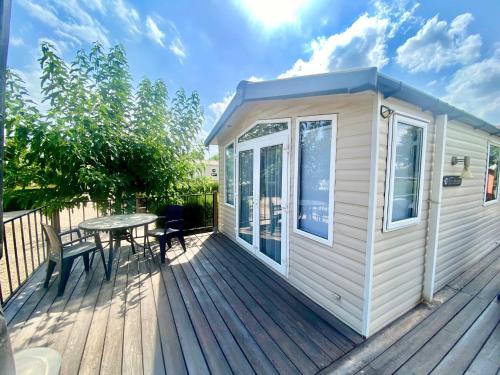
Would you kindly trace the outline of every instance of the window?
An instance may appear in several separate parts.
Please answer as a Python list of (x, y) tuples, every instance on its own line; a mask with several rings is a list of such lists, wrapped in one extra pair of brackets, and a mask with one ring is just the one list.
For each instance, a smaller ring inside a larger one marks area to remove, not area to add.
[(271, 123), (258, 123), (248, 131), (238, 138), (239, 143), (251, 140), (256, 138), (261, 137), (278, 132), (284, 131), (288, 129), (288, 122), (273, 122)]
[(296, 156), (297, 163), (296, 210), (295, 231), (308, 237), (330, 245), (332, 244), (333, 226), (333, 190), (335, 154), (336, 115), (331, 115), (304, 117), (297, 119), (297, 133)]
[(488, 147), (486, 179), (485, 184), (485, 194), (484, 199), (485, 203), (491, 202), (492, 203), (498, 201), (499, 189), (499, 173), (498, 169), (500, 162), (500, 146), (489, 144)]
[(234, 142), (225, 147), (225, 156), (224, 160), (225, 170), (225, 203), (229, 205), (234, 206)]
[(384, 217), (386, 230), (395, 229), (409, 225), (419, 223), (422, 200), (427, 123), (411, 118), (395, 114), (391, 127), (389, 137), (388, 181), (386, 195), (385, 213)]

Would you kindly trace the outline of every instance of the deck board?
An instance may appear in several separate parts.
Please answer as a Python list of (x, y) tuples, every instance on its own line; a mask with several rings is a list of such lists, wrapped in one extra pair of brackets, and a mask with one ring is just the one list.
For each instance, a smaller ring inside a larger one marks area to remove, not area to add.
[(365, 342), (343, 358), (322, 371), (323, 374), (427, 374), (432, 372), (445, 374), (482, 373), (497, 373), (500, 369), (499, 353), (493, 354), (498, 347), (498, 335), (494, 338), (499, 319), (498, 309), (500, 305), (496, 298), (497, 294), (500, 290), (500, 246), (488, 254), (465, 272), (449, 282), (435, 297), (436, 303), (432, 306), (420, 305)]
[(133, 254), (128, 246), (122, 247), (114, 258), (112, 279), (106, 282), (100, 259), (96, 258), (90, 273), (84, 273), (82, 261), (75, 264), (64, 295), (57, 298), (57, 280), (53, 279), (48, 289), (42, 287), (44, 267), (5, 305), (13, 346), (17, 348), (46, 344), (62, 353), (63, 363), (61, 374), (208, 374), (212, 373), (273, 374), (355, 373), (359, 372), (377, 374), (400, 372), (405, 373), (449, 373), (451, 367), (454, 373), (486, 374), (499, 371), (498, 349), (500, 330), (498, 323), (499, 304), (495, 298), (500, 288), (500, 250), (496, 249), (445, 287), (436, 297), (438, 302), (432, 308), (421, 305), (367, 341), (309, 299), (225, 236), (201, 234), (187, 238), (188, 251), (183, 253), (177, 243), (167, 254), (170, 263), (160, 266), (158, 256), (154, 261), (140, 252)]
[[(119, 250), (113, 260), (113, 273), (111, 277), (111, 282), (103, 283), (96, 305), (89, 330), (86, 343), (81, 362), (79, 372), (81, 374), (95, 374), (99, 372), (101, 364), (103, 348), (106, 335), (102, 333), (106, 332), (110, 312), (114, 286), (117, 281), (117, 266), (122, 255), (121, 251)], [(93, 261), (98, 262), (97, 267), (102, 267), (101, 260), (97, 258)]]

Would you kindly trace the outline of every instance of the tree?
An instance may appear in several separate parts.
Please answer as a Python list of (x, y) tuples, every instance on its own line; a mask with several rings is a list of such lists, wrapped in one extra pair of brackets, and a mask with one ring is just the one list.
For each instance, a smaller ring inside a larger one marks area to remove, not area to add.
[(6, 101), (5, 144), (4, 167), (4, 185), (5, 189), (26, 188), (32, 183), (33, 177), (39, 174), (38, 166), (32, 164), (27, 160), (27, 156), (33, 134), (40, 119), (40, 114), (36, 107), (35, 103), (31, 100), (25, 88), (25, 84), (19, 75), (11, 71), (7, 70), (6, 75)]
[(40, 187), (36, 203), (55, 209), (89, 198), (104, 207), (112, 200), (116, 211), (137, 194), (175, 196), (186, 186), (197, 167), (195, 160), (200, 159), (202, 149), (196, 140), (201, 127), (203, 117), (197, 92), (189, 95), (180, 89), (169, 104), (167, 86), (160, 79), (153, 83), (147, 78), (142, 79), (134, 95), (125, 52), (122, 46), (118, 45), (106, 51), (96, 42), (89, 51), (81, 50), (69, 66), (57, 55), (51, 43), (42, 42), (41, 47), (42, 56), (39, 60), (42, 69), (41, 84), (43, 100), (49, 104), (48, 113), (41, 115), (31, 102), (20, 78), (12, 74), (9, 79), (8, 120), (12, 122), (13, 142), (8, 148), (14, 156), (11, 165), (23, 171), (18, 177), (9, 179), (10, 190), (30, 185)]

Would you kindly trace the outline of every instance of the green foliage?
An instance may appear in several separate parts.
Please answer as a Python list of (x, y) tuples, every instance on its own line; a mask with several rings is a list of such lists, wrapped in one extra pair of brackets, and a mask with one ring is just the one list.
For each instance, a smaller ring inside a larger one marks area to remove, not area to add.
[(197, 167), (194, 161), (201, 159), (202, 149), (195, 139), (201, 128), (203, 117), (197, 92), (189, 95), (180, 89), (169, 102), (167, 86), (160, 80), (153, 83), (147, 78), (143, 78), (134, 94), (124, 48), (118, 45), (106, 51), (96, 42), (89, 51), (80, 50), (69, 66), (55, 52), (51, 44), (44, 42), (41, 46), (42, 55), (39, 61), (42, 69), (41, 84), (43, 100), (49, 104), (48, 113), (41, 115), (29, 98), (21, 79), (10, 71), (8, 78), (7, 108), (6, 189), (12, 191), (30, 186), (40, 188), (35, 204), (57, 209), (89, 198), (105, 207), (111, 199), (115, 204), (115, 211), (138, 194), (145, 196), (158, 195), (176, 196), (184, 192)]
[(185, 191), (186, 194), (207, 193), (212, 193), (218, 191), (218, 182), (209, 177), (204, 176), (202, 177), (198, 177), (191, 180), (188, 187)]

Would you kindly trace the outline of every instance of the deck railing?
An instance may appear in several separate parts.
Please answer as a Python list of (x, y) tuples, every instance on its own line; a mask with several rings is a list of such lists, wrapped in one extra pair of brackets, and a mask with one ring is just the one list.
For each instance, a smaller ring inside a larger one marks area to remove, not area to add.
[[(77, 228), (79, 223), (85, 220), (109, 214), (112, 212), (111, 204), (103, 211), (93, 202), (80, 202), (73, 207), (60, 210), (57, 215), (48, 216), (44, 208), (14, 212), (4, 218), (3, 228), (4, 232), (3, 244), (4, 248), (4, 256), (0, 261), (0, 302), (3, 306), (23, 285), (36, 270), (46, 261), (47, 253), (44, 236), (42, 232), (41, 223), (50, 223), (61, 230)], [(188, 232), (193, 231), (200, 232), (213, 230), (217, 225), (217, 192), (213, 193), (206, 193), (183, 195), (179, 197), (173, 202), (164, 197), (147, 198), (138, 201), (139, 207), (135, 202), (126, 207), (122, 207), (124, 212), (153, 212), (161, 215), (163, 209), (167, 204), (174, 203), (182, 204), (184, 208), (185, 228)], [(144, 234), (140, 233), (138, 237)]]

